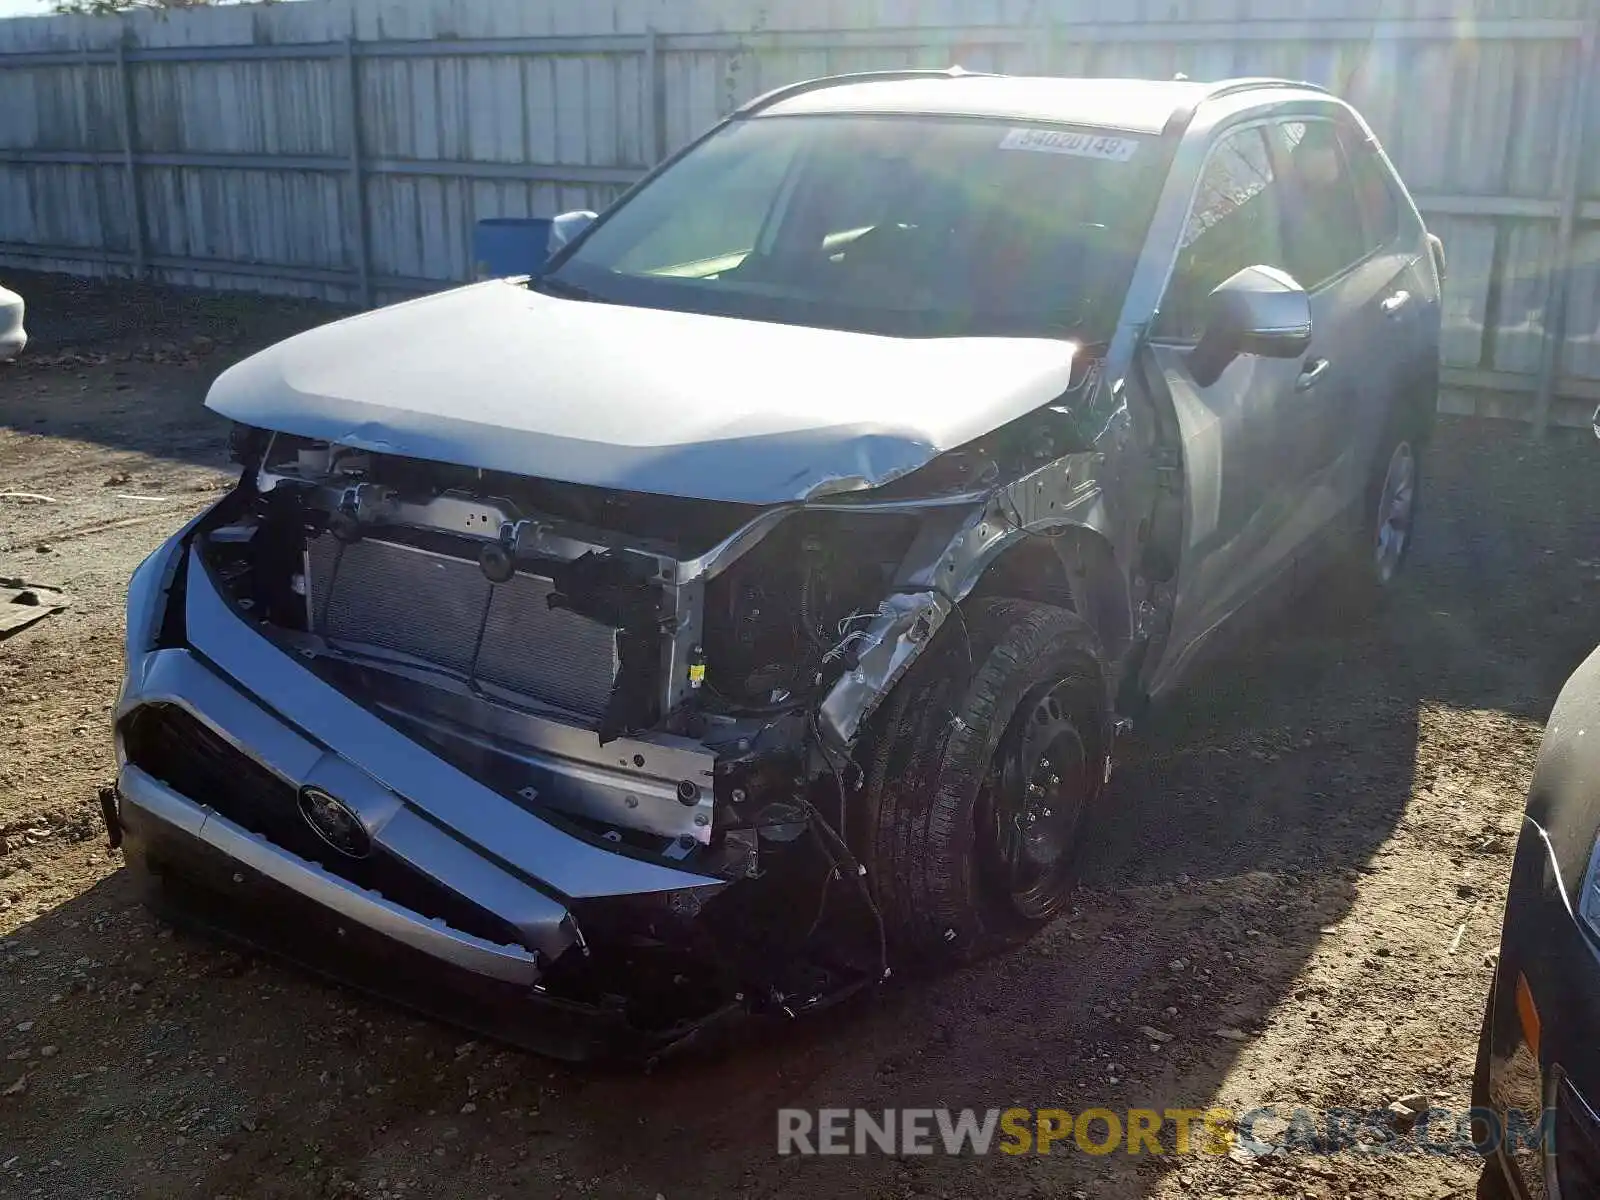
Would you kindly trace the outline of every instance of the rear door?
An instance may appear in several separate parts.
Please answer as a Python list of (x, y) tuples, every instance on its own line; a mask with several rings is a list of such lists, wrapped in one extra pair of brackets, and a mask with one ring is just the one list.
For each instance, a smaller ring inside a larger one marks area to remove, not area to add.
[[(1424, 438), (1436, 414), (1439, 362), (1440, 284), (1437, 263), (1421, 218), (1374, 137), (1357, 122), (1345, 119), (1339, 129), (1364, 222), (1378, 294), (1378, 311), (1382, 318), (1376, 337), (1376, 351), (1389, 365), (1389, 387), (1384, 390), (1394, 404), (1409, 405), (1425, 425)], [(1368, 451), (1362, 461), (1368, 461), (1391, 411), (1373, 399), (1363, 410), (1357, 454)]]
[(1185, 534), (1173, 620), (1161, 669), (1163, 679), (1180, 672), (1189, 654), (1214, 628), (1293, 565), (1290, 519), (1303, 505), (1299, 464), (1285, 459), (1280, 449), (1289, 436), (1302, 362), (1241, 355), (1208, 388), (1199, 385), (1188, 368), (1188, 355), (1203, 331), (1207, 297), (1216, 286), (1244, 267), (1259, 265), (1287, 269), (1283, 219), (1283, 191), (1268, 147), (1266, 127), (1259, 123), (1224, 131), (1211, 150), (1198, 184), (1164, 299), (1151, 335), (1151, 351), (1168, 386), (1183, 445), (1185, 486)]
[(1340, 532), (1363, 512), (1366, 483), (1379, 435), (1407, 383), (1407, 348), (1427, 301), (1409, 275), (1424, 243), (1404, 236), (1398, 199), (1389, 188), (1386, 167), (1358, 127), (1331, 108), (1327, 117), (1294, 117), (1276, 122), (1270, 130), (1276, 166), (1284, 181), (1287, 259), (1290, 272), (1310, 294), (1314, 330), (1307, 375), (1321, 370), (1313, 387), (1303, 384), (1287, 417), (1287, 452), (1294, 456), (1304, 482), (1301, 505), (1293, 515), (1291, 536), (1309, 549), (1322, 534)]

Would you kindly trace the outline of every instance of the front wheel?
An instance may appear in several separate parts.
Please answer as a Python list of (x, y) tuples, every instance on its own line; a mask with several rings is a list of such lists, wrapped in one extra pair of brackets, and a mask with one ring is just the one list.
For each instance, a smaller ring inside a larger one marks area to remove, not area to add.
[(1070, 893), (1080, 819), (1104, 792), (1112, 725), (1103, 657), (1091, 627), (1071, 611), (1043, 604), (989, 598), (975, 602), (952, 620), (903, 682), (873, 730), (878, 743), (870, 774), (867, 866), (892, 943), (909, 959), (961, 961), (995, 949), (1061, 912)]

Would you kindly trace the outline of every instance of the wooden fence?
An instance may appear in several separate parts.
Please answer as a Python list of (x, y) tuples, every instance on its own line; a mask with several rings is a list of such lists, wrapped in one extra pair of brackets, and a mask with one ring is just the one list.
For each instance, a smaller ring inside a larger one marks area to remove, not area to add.
[(1210, 78), (1261, 74), (1312, 80), (1352, 100), (1374, 125), (1448, 249), (1451, 267), (1445, 319), (1446, 408), (1535, 421), (1584, 422), (1600, 397), (1600, 88), (1592, 87), (1600, 15), (1583, 0), (1482, 0), (1464, 17), (1458, 0), (1281, 0), (1268, 18), (1247, 18), (1249, 0), (808, 0), (604, 0), (509, 4), (488, 0), (313, 0), (138, 16), (0, 21), (0, 263), (50, 270), (127, 273), (181, 284), (307, 294), (371, 305), (469, 278), (474, 221), (604, 206), (654, 163), (745, 99), (793, 79), (868, 68), (951, 65), (1024, 73)]

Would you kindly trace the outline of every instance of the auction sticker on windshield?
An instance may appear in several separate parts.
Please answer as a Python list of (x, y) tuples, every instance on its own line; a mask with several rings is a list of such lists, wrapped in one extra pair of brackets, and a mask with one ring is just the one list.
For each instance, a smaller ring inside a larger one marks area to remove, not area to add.
[(1114, 136), (1035, 128), (1013, 128), (1003, 137), (999, 148), (1003, 150), (1023, 150), (1067, 155), (1113, 161), (1126, 162), (1134, 156), (1139, 144), (1136, 140)]

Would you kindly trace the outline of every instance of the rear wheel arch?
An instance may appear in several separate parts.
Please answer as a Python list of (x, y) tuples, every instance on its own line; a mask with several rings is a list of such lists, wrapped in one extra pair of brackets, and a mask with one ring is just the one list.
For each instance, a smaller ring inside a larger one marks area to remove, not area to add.
[(1439, 359), (1435, 357), (1416, 369), (1413, 382), (1404, 401), (1410, 408), (1410, 419), (1415, 440), (1424, 447), (1430, 442), (1436, 421), (1442, 385), (1442, 371)]

